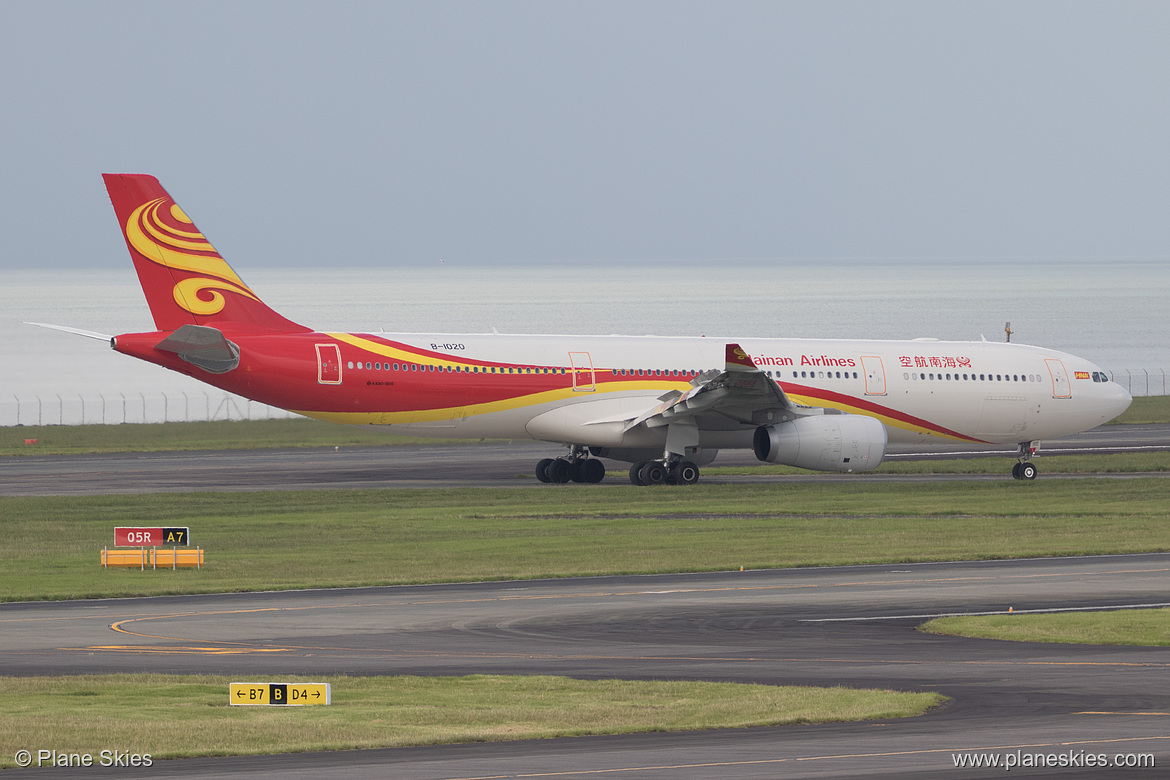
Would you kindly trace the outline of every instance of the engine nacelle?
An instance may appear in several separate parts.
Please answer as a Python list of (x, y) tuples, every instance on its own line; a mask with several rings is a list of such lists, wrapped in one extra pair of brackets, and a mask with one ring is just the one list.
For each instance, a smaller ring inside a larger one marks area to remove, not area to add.
[(753, 442), (755, 455), (759, 460), (813, 470), (845, 472), (871, 471), (879, 466), (884, 456), (887, 440), (886, 429), (877, 419), (861, 415), (842, 414), (801, 417), (775, 426), (763, 426), (756, 429)]

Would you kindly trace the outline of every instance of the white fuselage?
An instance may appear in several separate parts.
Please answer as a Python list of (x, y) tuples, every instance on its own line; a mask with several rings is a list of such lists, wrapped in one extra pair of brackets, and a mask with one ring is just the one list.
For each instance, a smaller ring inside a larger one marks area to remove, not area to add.
[[(1083, 431), (1112, 419), (1128, 407), (1131, 396), (1090, 361), (1062, 352), (1027, 345), (993, 342), (770, 339), (737, 339), (758, 367), (775, 380), (794, 403), (877, 417), (886, 426), (891, 441), (964, 440), (1000, 443), (1039, 441)], [(617, 420), (646, 408), (670, 388), (688, 388), (686, 375), (712, 369), (722, 370), (727, 338), (377, 334), (416, 348), (461, 358), (524, 365), (562, 366), (579, 378), (571, 397), (472, 414), (453, 421), (423, 421), (387, 426), (397, 431), (439, 436), (527, 437), (599, 446), (654, 446), (653, 441), (623, 439)], [(751, 447), (748, 428), (728, 425), (726, 430), (703, 431), (702, 444), (707, 447)], [(455, 374), (451, 381), (468, 381), (466, 375)]]

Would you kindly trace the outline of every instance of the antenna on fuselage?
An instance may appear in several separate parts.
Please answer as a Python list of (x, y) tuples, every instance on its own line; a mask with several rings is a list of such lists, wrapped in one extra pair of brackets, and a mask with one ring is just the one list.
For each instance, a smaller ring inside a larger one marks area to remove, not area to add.
[(1010, 343), (1012, 332), (1010, 325), (1011, 325), (1010, 321), (1005, 323), (1005, 327), (1006, 341)]

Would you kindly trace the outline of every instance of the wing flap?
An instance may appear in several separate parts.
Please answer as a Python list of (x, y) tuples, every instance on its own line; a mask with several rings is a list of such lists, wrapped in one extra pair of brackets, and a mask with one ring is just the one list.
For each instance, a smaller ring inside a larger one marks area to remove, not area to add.
[(685, 393), (674, 391), (660, 398), (661, 403), (629, 421), (626, 426), (627, 431), (642, 424), (651, 429), (685, 421), (693, 421), (696, 416), (707, 413), (717, 413), (745, 424), (756, 424), (757, 419), (773, 419), (779, 414), (796, 406), (787, 397), (779, 385), (758, 368), (747, 354), (738, 344), (731, 343), (726, 346), (726, 363), (724, 372), (709, 372), (695, 379), (693, 388)]

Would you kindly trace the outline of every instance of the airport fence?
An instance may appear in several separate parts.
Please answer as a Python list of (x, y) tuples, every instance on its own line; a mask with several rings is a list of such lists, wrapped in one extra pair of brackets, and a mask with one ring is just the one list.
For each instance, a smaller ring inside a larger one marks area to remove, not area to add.
[[(299, 415), (228, 393), (194, 392), (158, 392), (152, 393), (14, 395), (9, 399), (0, 399), (0, 426), (148, 423), (193, 421), (270, 419), (293, 418)], [(1133, 396), (1165, 396), (1169, 387), (1166, 369), (1139, 369), (1109, 372), (1112, 379), (1127, 389)]]
[(1132, 396), (1167, 396), (1167, 373), (1165, 369), (1139, 369), (1137, 370), (1126, 370), (1122, 372), (1109, 372), (1113, 380), (1127, 389)]
[(228, 393), (196, 392), (157, 392), (153, 393), (81, 394), (62, 394), (27, 396), (13, 396), (9, 399), (0, 399), (0, 425), (7, 426), (115, 424), (133, 424), (196, 421), (277, 419), (298, 417), (299, 415)]

